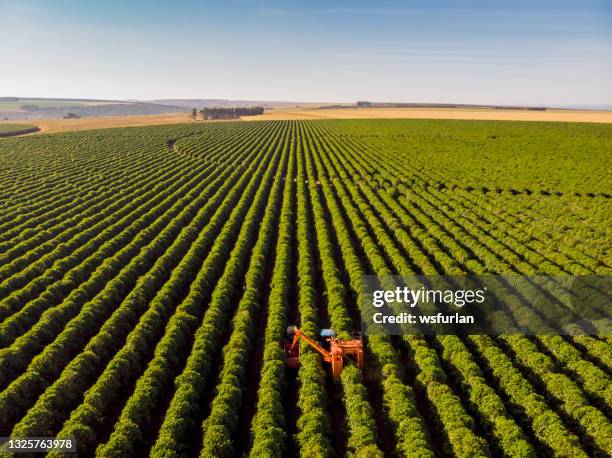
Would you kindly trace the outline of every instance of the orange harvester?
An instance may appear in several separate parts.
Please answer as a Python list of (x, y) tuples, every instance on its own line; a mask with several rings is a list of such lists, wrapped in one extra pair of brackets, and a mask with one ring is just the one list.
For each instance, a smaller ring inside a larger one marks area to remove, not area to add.
[(299, 368), (300, 360), (299, 340), (303, 339), (312, 347), (323, 356), (324, 361), (331, 364), (332, 376), (334, 383), (339, 377), (343, 367), (343, 360), (344, 356), (351, 356), (355, 358), (358, 367), (362, 368), (364, 363), (363, 344), (362, 338), (360, 333), (352, 333), (352, 340), (342, 340), (335, 337), (335, 333), (329, 329), (325, 329), (321, 331), (321, 335), (329, 344), (329, 351), (319, 343), (303, 333), (295, 326), (289, 326), (287, 329), (288, 336), (292, 337), (292, 341), (285, 343), (286, 363), (287, 368)]

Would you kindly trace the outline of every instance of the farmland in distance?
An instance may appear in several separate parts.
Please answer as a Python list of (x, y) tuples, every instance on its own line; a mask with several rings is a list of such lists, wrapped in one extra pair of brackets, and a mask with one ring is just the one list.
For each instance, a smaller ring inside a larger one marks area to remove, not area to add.
[(0, 436), (55, 436), (76, 438), (79, 456), (345, 456), (609, 456), (612, 452), (612, 336), (366, 336), (366, 368), (346, 366), (338, 383), (333, 383), (317, 352), (304, 351), (297, 374), (285, 370), (282, 345), (287, 324), (296, 324), (313, 337), (320, 328), (333, 328), (341, 337), (360, 327), (358, 301), (364, 274), (393, 275), (535, 274), (610, 275), (612, 125), (600, 124), (430, 120), (278, 120), (116, 128), (0, 140)]
[(35, 132), (39, 130), (37, 126), (33, 125), (25, 124), (4, 124), (0, 123), (0, 138), (5, 137), (16, 136)]

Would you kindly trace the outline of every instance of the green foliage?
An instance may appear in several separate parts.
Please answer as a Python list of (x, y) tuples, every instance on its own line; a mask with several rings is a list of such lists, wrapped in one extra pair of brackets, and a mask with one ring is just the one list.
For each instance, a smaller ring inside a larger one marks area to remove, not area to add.
[(6, 137), (28, 133), (37, 131), (39, 129), (35, 125), (23, 124), (10, 124), (0, 123), (0, 137)]
[(520, 192), (557, 191), (564, 193), (610, 193), (611, 186), (610, 177), (606, 170), (612, 157), (612, 128), (610, 124), (484, 121), (430, 120), (333, 120), (325, 123), (328, 128), (367, 143), (375, 143), (381, 145), (383, 153), (390, 152), (404, 161), (434, 172), (448, 188), (455, 184), (461, 189), (494, 190), (498, 188)]
[[(348, 358), (339, 382), (334, 385), (319, 354), (304, 346), (294, 394), (289, 392), (282, 346), (289, 317), (313, 338), (327, 324), (342, 338), (359, 327), (359, 306), (363, 275), (512, 274), (611, 275), (609, 192), (610, 126), (600, 125), (450, 121), (363, 121), (236, 122), (116, 129), (2, 139), (0, 149), (0, 435), (76, 437), (80, 454), (111, 456), (283, 456), (294, 451), (302, 457), (355, 456), (359, 457), (400, 456), (579, 456), (611, 454), (611, 336), (439, 336), (435, 338), (365, 336), (366, 366), (361, 372)], [(506, 323), (543, 323), (522, 297), (538, 295), (538, 284), (519, 287), (520, 297), (490, 319)]]

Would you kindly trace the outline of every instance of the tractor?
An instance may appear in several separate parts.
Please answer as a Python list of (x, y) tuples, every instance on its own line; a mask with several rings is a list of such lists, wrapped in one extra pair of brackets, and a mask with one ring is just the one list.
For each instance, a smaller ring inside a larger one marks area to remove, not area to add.
[(335, 332), (331, 329), (322, 329), (320, 333), (321, 342), (318, 342), (309, 337), (298, 328), (292, 325), (287, 327), (287, 335), (289, 340), (285, 342), (284, 348), (286, 355), (286, 368), (297, 368), (300, 364), (300, 351), (299, 340), (303, 340), (323, 356), (323, 360), (331, 365), (332, 378), (334, 382), (338, 379), (342, 371), (344, 362), (344, 357), (347, 356), (354, 358), (358, 367), (362, 368), (364, 363), (363, 342), (361, 333), (357, 332), (353, 332), (350, 340), (344, 340), (337, 338)]

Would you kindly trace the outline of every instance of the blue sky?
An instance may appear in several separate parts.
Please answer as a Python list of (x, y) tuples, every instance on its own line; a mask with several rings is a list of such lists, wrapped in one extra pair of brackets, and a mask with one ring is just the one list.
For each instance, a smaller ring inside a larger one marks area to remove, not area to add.
[(612, 1), (571, 0), (543, 1), (317, 1), (149, 1), (0, 0), (0, 63), (0, 95), (120, 99), (193, 98), (352, 102), (356, 100), (554, 105), (612, 105)]

